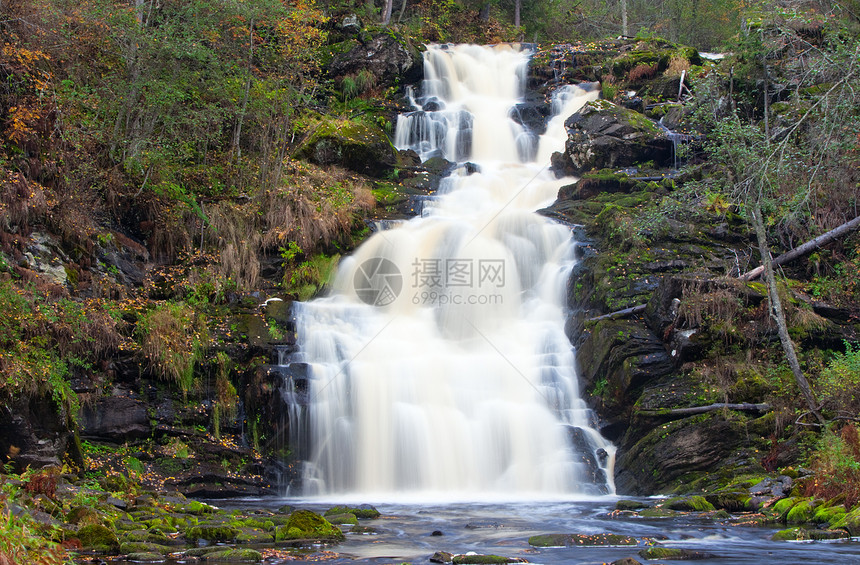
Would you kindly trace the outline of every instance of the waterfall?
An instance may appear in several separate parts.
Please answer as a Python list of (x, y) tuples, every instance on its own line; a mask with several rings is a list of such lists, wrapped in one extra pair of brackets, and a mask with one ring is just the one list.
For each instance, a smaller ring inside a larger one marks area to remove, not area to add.
[[(297, 437), (307, 437), (302, 485), (306, 495), (359, 493), (363, 496), (415, 495), (461, 499), (613, 493), (614, 447), (595, 430), (594, 417), (579, 395), (572, 347), (564, 332), (566, 284), (575, 259), (570, 230), (533, 212), (555, 200), (559, 187), (572, 179), (555, 179), (546, 162), (520, 162), (523, 128), (508, 116), (522, 97), (529, 54), (513, 46), (430, 46), (425, 54), (425, 78), (420, 96), (412, 98), (416, 110), (398, 119), (396, 146), (415, 149), (424, 159), (437, 155), (461, 163), (420, 217), (376, 233), (340, 264), (330, 296), (294, 306), (298, 340), (291, 362), (307, 367), (306, 414)], [(567, 90), (566, 113), (598, 95), (592, 87)], [(540, 156), (548, 155), (543, 143), (564, 144), (552, 127), (540, 142)]]

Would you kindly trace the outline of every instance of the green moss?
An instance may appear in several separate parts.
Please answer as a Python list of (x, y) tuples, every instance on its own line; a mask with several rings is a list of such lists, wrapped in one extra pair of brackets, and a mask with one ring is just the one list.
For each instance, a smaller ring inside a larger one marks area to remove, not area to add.
[(236, 528), (223, 525), (199, 525), (186, 529), (185, 536), (189, 541), (204, 540), (212, 542), (220, 541), (221, 542), (228, 542), (234, 540), (240, 531)]
[(772, 508), (775, 513), (779, 514), (786, 514), (799, 500), (795, 497), (790, 497), (779, 500), (775, 503)]
[(846, 509), (841, 505), (831, 506), (821, 505), (816, 510), (812, 519), (812, 521), (822, 524), (824, 523), (831, 524), (835, 523), (842, 519), (846, 514)]
[(675, 498), (668, 500), (665, 504), (665, 506), (673, 510), (684, 511), (693, 511), (702, 512), (715, 510), (715, 507), (702, 496), (692, 496), (688, 497)]
[(860, 505), (844, 515), (834, 523), (831, 524), (831, 529), (843, 529), (849, 532), (853, 536), (860, 536)]
[(603, 533), (599, 534), (543, 534), (530, 537), (528, 543), (534, 547), (566, 547), (589, 546), (622, 546), (637, 545), (638, 541), (632, 537), (614, 534)]
[(639, 501), (631, 500), (618, 500), (615, 505), (615, 509), (624, 511), (626, 510), (630, 511), (634, 510), (638, 510), (650, 507), (648, 504)]
[(688, 560), (705, 559), (713, 556), (708, 554), (691, 550), (677, 548), (661, 547), (651, 547), (639, 551), (639, 555), (646, 559), (653, 560), (657, 559), (666, 560)]
[(171, 552), (171, 548), (163, 545), (143, 542), (125, 542), (120, 545), (120, 553), (151, 553), (163, 555)]
[(81, 542), (84, 549), (91, 549), (100, 552), (110, 553), (118, 551), (120, 546), (119, 542), (114, 532), (105, 526), (100, 524), (92, 524), (80, 528), (77, 532), (77, 537)]
[(457, 555), (453, 557), (452, 561), (455, 565), (466, 564), (504, 564), (514, 562), (517, 560), (511, 558), (494, 555)]
[(126, 558), (128, 561), (135, 562), (145, 563), (150, 562), (163, 562), (165, 557), (161, 554), (148, 552), (133, 552), (128, 554)]
[(375, 508), (371, 506), (354, 507), (340, 506), (336, 506), (327, 510), (324, 514), (326, 517), (339, 514), (347, 514), (347, 513), (355, 515), (359, 519), (374, 519), (380, 517), (381, 513)]
[(815, 513), (815, 507), (814, 500), (810, 499), (803, 499), (793, 506), (791, 507), (786, 516), (786, 523), (804, 523), (812, 521), (812, 519)]
[(258, 563), (262, 561), (262, 554), (256, 550), (250, 549), (234, 549), (225, 549), (205, 554), (202, 558), (206, 561), (215, 561), (231, 563)]
[(343, 532), (323, 517), (313, 512), (306, 510), (297, 510), (291, 514), (286, 524), (277, 528), (275, 537), (276, 541), (288, 540), (293, 539), (331, 541), (340, 541), (344, 539)]
[(332, 524), (337, 525), (354, 525), (358, 523), (358, 519), (354, 514), (350, 513), (345, 513), (343, 514), (339, 514), (327, 515), (326, 517)]

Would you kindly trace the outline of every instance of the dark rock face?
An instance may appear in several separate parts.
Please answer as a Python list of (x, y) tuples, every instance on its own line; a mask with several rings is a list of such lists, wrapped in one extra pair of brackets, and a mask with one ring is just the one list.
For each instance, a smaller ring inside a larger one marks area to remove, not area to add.
[(741, 457), (746, 438), (744, 426), (738, 422), (724, 420), (717, 414), (690, 417), (657, 426), (646, 436), (625, 450), (617, 460), (616, 485), (619, 491), (638, 494), (643, 494), (656, 492), (690, 472), (714, 469), (718, 463), (726, 465), (728, 459)]
[(386, 84), (393, 83), (398, 78), (405, 82), (414, 82), (420, 79), (423, 62), (421, 54), (404, 40), (397, 39), (386, 33), (373, 38), (369, 42), (358, 45), (348, 52), (337, 56), (333, 59), (329, 67), (329, 73), (334, 77), (340, 77), (366, 70), (373, 74), (379, 84)]
[(96, 439), (121, 443), (130, 439), (141, 439), (151, 436), (152, 430), (147, 413), (147, 406), (142, 400), (133, 398), (131, 391), (116, 388), (112, 396), (102, 397), (92, 404), (86, 405), (81, 412), (81, 434), (83, 438)]
[(598, 169), (627, 167), (651, 161), (658, 166), (672, 166), (674, 159), (672, 141), (666, 137), (660, 128), (641, 114), (603, 100), (588, 103), (565, 121), (565, 127), (569, 130), (564, 154), (557, 153), (552, 156), (552, 166), (559, 174), (577, 175), (590, 170)]
[(0, 453), (14, 463), (17, 470), (22, 471), (28, 467), (37, 468), (48, 466), (61, 466), (65, 454), (80, 465), (84, 464), (79, 445), (69, 425), (69, 419), (64, 410), (58, 410), (52, 396), (48, 394), (35, 394), (27, 398), (14, 399), (0, 407)]

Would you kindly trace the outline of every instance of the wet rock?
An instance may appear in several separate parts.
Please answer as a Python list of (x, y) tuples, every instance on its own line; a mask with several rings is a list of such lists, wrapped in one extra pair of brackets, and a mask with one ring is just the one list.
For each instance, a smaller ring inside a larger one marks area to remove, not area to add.
[(286, 524), (277, 528), (275, 541), (294, 540), (339, 541), (344, 539), (344, 533), (322, 516), (307, 510), (297, 510), (290, 515)]
[(336, 506), (329, 509), (323, 514), (326, 517), (343, 514), (351, 514), (360, 519), (374, 519), (380, 517), (381, 513), (374, 507), (368, 504), (363, 504), (355, 507), (341, 506)]
[(57, 410), (57, 406), (50, 392), (34, 394), (11, 399), (0, 407), (0, 453), (12, 455), (9, 461), (18, 472), (29, 467), (35, 469), (50, 466), (61, 467), (66, 456), (79, 465), (83, 467), (83, 458), (73, 432), (68, 425), (71, 419), (63, 410)]
[(717, 558), (717, 556), (709, 553), (679, 548), (657, 547), (652, 547), (638, 551), (639, 555), (648, 560), (700, 560)]
[(564, 122), (569, 134), (564, 153), (555, 153), (552, 157), (552, 166), (559, 174), (577, 175), (590, 170), (627, 167), (650, 161), (659, 167), (670, 166), (674, 163), (673, 142), (667, 138), (659, 127), (643, 115), (605, 100), (589, 102)]
[(365, 43), (360, 43), (346, 53), (335, 56), (329, 66), (330, 75), (337, 78), (352, 74), (356, 74), (363, 70), (370, 73), (375, 77), (377, 85), (391, 84), (398, 79), (404, 84), (418, 81), (421, 77), (421, 73), (423, 66), (423, 59), (421, 53), (406, 39), (391, 33), (385, 33), (377, 36)]
[(807, 529), (796, 527), (778, 531), (770, 538), (774, 541), (797, 541), (820, 540), (830, 540), (847, 539), (851, 535), (846, 531), (840, 530)]
[(84, 549), (90, 549), (102, 553), (109, 553), (119, 551), (120, 544), (115, 533), (104, 525), (98, 524), (92, 524), (79, 528), (76, 535)]
[(640, 501), (632, 500), (622, 500), (617, 500), (615, 508), (616, 510), (625, 511), (634, 511), (639, 510), (650, 507), (650, 505), (646, 503)]
[(528, 543), (534, 547), (567, 547), (590, 546), (630, 546), (638, 544), (638, 540), (632, 537), (615, 534), (603, 533), (598, 534), (543, 534), (530, 537)]
[(201, 559), (204, 561), (211, 561), (227, 563), (257, 563), (262, 562), (263, 558), (261, 553), (255, 550), (246, 548), (227, 548), (205, 554)]
[(611, 562), (611, 565), (642, 565), (640, 562), (633, 558), (627, 557)]
[(667, 508), (678, 511), (701, 512), (707, 512), (715, 510), (714, 506), (703, 497), (701, 496), (691, 496), (687, 497), (680, 497), (667, 500), (664, 504)]
[(85, 405), (81, 411), (81, 436), (87, 439), (121, 443), (130, 440), (147, 438), (151, 436), (152, 430), (147, 412), (147, 405), (143, 400), (136, 398), (133, 392), (124, 388), (116, 387), (111, 396), (99, 398), (93, 403)]
[(126, 555), (126, 560), (137, 563), (155, 563), (162, 562), (165, 560), (162, 554), (147, 552), (133, 552)]
[(454, 555), (450, 553), (441, 551), (436, 551), (429, 559), (430, 562), (435, 563), (452, 563)]
[(528, 561), (522, 558), (497, 556), (498, 555), (483, 555), (470, 553), (468, 554), (457, 555), (453, 556), (452, 561), (455, 565), (478, 564), (495, 564), (518, 563), (527, 563)]

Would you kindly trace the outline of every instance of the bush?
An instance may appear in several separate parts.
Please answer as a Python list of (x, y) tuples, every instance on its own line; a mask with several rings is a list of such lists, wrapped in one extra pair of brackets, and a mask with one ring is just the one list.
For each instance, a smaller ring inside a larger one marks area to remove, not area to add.
[(810, 457), (812, 467), (815, 472), (814, 478), (804, 486), (805, 494), (828, 500), (840, 496), (847, 509), (860, 502), (860, 434), (855, 424), (845, 424), (838, 433), (827, 430), (819, 439)]

